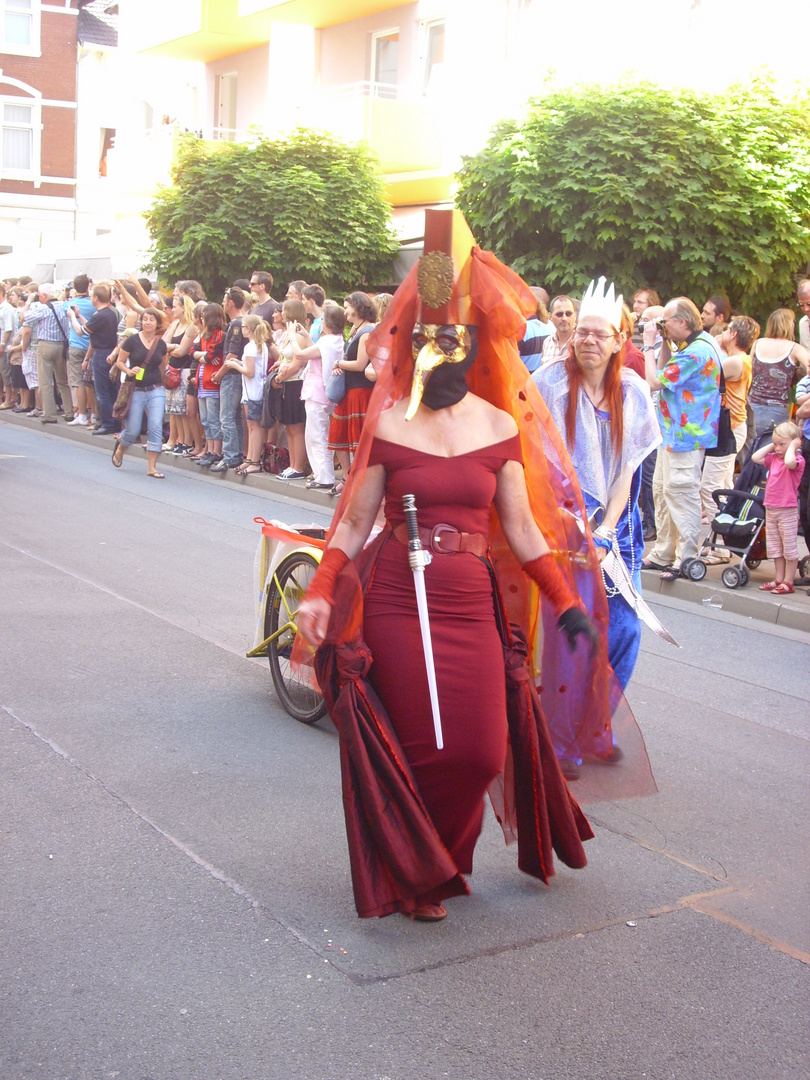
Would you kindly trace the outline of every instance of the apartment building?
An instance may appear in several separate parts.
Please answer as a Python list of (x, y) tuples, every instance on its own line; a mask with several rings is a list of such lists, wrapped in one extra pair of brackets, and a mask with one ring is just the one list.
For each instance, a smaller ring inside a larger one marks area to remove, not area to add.
[[(103, 95), (80, 95), (80, 60), (116, 48), (115, 5), (101, 0), (0, 0), (0, 109), (2, 113), (2, 142), (0, 152), (0, 253), (45, 253), (76, 238), (83, 205), (79, 189), (83, 173), (86, 189), (84, 202), (87, 207), (98, 206), (95, 184), (104, 173), (105, 148), (111, 142), (113, 129), (98, 121), (99, 109), (103, 110)], [(85, 149), (80, 168), (76, 148), (81, 144)]]

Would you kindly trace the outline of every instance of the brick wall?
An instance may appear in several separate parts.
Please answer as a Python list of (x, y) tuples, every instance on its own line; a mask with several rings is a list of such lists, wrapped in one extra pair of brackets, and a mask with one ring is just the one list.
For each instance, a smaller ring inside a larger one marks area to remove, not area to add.
[[(75, 102), (77, 89), (77, 20), (75, 16), (43, 11), (41, 17), (41, 57), (29, 57), (0, 53), (0, 64), (4, 77), (15, 78), (39, 90), (45, 99)], [(63, 177), (75, 177), (76, 109), (42, 106), (41, 174)], [(74, 197), (73, 185), (42, 185), (37, 190), (32, 182), (1, 180), (0, 192)], [(0, 82), (0, 93), (7, 97), (20, 97), (21, 101), (32, 100), (16, 87)]]

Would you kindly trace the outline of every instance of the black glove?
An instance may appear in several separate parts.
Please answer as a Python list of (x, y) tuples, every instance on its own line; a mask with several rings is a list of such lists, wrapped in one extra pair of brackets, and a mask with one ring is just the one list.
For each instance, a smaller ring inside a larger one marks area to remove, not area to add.
[(572, 653), (575, 649), (577, 636), (583, 633), (589, 639), (591, 654), (593, 654), (598, 640), (598, 634), (586, 613), (578, 607), (572, 607), (563, 612), (558, 619), (558, 629), (566, 634)]

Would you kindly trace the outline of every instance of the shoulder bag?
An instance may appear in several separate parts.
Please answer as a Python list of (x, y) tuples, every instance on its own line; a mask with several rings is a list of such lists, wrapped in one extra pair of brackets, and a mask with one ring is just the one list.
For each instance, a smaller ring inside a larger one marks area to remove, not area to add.
[(705, 456), (720, 457), (729, 456), (736, 453), (736, 441), (731, 424), (731, 416), (729, 408), (722, 403), (726, 392), (725, 379), (721, 363), (720, 368), (720, 380), (719, 391), (721, 403), (718, 425), (718, 434), (716, 446), (705, 450)]

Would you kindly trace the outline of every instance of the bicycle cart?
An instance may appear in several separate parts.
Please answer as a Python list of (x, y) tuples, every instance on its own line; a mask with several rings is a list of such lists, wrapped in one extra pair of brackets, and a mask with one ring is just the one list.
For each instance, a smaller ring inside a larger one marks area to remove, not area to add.
[(246, 653), (248, 657), (267, 656), (276, 694), (284, 708), (294, 719), (306, 724), (313, 724), (325, 714), (326, 707), (320, 692), (303, 676), (291, 668), (291, 656), (297, 628), (297, 611), (321, 558), (325, 544), (325, 530), (318, 526), (289, 526), (283, 523), (256, 518), (255, 522), (261, 525), (262, 534), (254, 566), (254, 578), (257, 612), (257, 630), (253, 648)]

